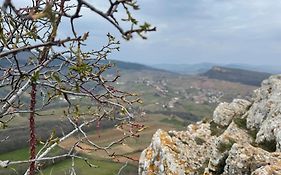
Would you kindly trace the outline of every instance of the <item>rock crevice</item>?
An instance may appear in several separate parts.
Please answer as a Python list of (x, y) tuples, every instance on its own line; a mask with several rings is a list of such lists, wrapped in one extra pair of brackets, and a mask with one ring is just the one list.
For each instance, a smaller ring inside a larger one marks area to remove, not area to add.
[(186, 131), (171, 131), (167, 132), (159, 129), (154, 135), (150, 146), (142, 152), (139, 162), (139, 175), (198, 175), (202, 174), (209, 175), (262, 175), (281, 174), (281, 79), (281, 75), (276, 75), (264, 80), (261, 87), (255, 91), (255, 95), (252, 101), (237, 99), (230, 103), (222, 103), (214, 110), (213, 119), (210, 123), (197, 122), (188, 126)]

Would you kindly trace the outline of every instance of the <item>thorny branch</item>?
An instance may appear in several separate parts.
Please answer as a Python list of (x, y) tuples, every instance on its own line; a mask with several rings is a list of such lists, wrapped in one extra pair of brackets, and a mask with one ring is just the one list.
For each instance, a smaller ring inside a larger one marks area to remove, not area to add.
[[(108, 41), (100, 50), (85, 50), (86, 41), (89, 37), (89, 32), (77, 33), (75, 21), (83, 20), (82, 12), (86, 9), (101, 17), (111, 24), (127, 41), (135, 34), (146, 40), (146, 33), (157, 29), (146, 22), (142, 24), (133, 17), (132, 11), (140, 9), (135, 0), (108, 0), (108, 8), (104, 10), (100, 9), (92, 2), (85, 0), (32, 0), (32, 5), (17, 7), (13, 0), (5, 0), (0, 11), (0, 124), (4, 128), (13, 122), (16, 117), (26, 114), (31, 114), (30, 122), (32, 122), (31, 131), (32, 146), (36, 141), (36, 136), (34, 132), (35, 124), (34, 117), (45, 116), (44, 112), (58, 104), (68, 104), (64, 111), (64, 120), (70, 122), (73, 128), (69, 133), (60, 137), (50, 136), (50, 139), (46, 140), (43, 148), (28, 160), (11, 161), (7, 160), (0, 160), (0, 166), (5, 167), (25, 163), (31, 163), (37, 170), (41, 161), (65, 158), (88, 160), (78, 155), (76, 149), (86, 149), (79, 145), (84, 142), (93, 147), (93, 151), (102, 150), (110, 157), (115, 158), (122, 155), (110, 152), (110, 148), (118, 144), (122, 144), (127, 138), (136, 137), (143, 126), (134, 123), (134, 116), (127, 107), (141, 101), (133, 94), (117, 89), (114, 84), (120, 77), (119, 73), (114, 74), (110, 73), (114, 66), (107, 58), (108, 54), (115, 50), (119, 51), (119, 42), (111, 34), (107, 35)], [(124, 136), (118, 140), (113, 141), (106, 146), (100, 146), (88, 137), (84, 127), (95, 122), (99, 123), (106, 120), (114, 120), (121, 123), (117, 125), (120, 129), (124, 125), (129, 126), (129, 130), (123, 129)], [(71, 148), (68, 153), (49, 157), (48, 154), (63, 141), (77, 134), (81, 137)], [(63, 38), (58, 34), (66, 30), (72, 31), (71, 35)], [(33, 88), (33, 99), (30, 108), (28, 102), (30, 100), (28, 95), (31, 88)], [(69, 29), (61, 25), (63, 21), (69, 21)], [(34, 174), (34, 170), (28, 168), (25, 174)], [(83, 101), (84, 108), (87, 107), (87, 112), (78, 104)], [(74, 163), (73, 161), (71, 174), (75, 174)], [(5, 137), (0, 143), (4, 144), (9, 137)], [(125, 167), (120, 168), (119, 174)], [(31, 152), (35, 153), (33, 147)]]

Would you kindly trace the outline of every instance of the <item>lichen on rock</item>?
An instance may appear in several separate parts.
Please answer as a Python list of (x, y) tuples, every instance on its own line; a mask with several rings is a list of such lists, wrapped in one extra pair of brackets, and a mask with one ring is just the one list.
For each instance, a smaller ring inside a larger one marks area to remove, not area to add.
[(214, 122), (223, 126), (227, 126), (230, 124), (234, 117), (240, 117), (245, 114), (245, 113), (251, 105), (251, 102), (241, 99), (236, 99), (232, 101), (234, 102), (228, 103), (224, 102), (219, 104), (217, 108), (215, 110), (213, 116), (213, 120)]
[(266, 119), (267, 120), (276, 117), (281, 113), (281, 105), (281, 75), (275, 75), (273, 76), (272, 76), (268, 79), (263, 81), (262, 84), (261, 88), (257, 89), (254, 94), (255, 94), (255, 97), (254, 102), (250, 109), (249, 108), (249, 113), (247, 117), (247, 127), (251, 129), (255, 128), (259, 129)]
[(186, 131), (168, 131), (159, 130), (154, 134), (150, 146), (142, 152), (139, 162), (139, 175), (197, 175), (201, 174), (208, 175), (266, 175), (281, 174), (281, 79), (281, 75), (276, 75), (264, 80), (261, 87), (255, 91), (255, 96), (252, 102), (245, 100), (237, 99), (230, 103), (222, 103), (214, 110), (213, 119), (210, 123), (199, 122), (188, 126)]
[[(159, 129), (153, 136), (151, 145), (146, 149), (142, 153), (140, 158), (139, 169), (139, 174), (144, 175), (156, 174), (163, 175), (169, 174), (174, 175), (196, 174), (208, 161), (208, 156), (204, 156), (210, 154), (209, 149), (213, 136), (212, 137), (209, 127), (211, 126), (209, 124), (197, 123), (198, 124), (189, 125), (187, 131), (182, 131), (178, 132), (174, 131), (166, 132)], [(197, 142), (200, 137), (200, 143)]]

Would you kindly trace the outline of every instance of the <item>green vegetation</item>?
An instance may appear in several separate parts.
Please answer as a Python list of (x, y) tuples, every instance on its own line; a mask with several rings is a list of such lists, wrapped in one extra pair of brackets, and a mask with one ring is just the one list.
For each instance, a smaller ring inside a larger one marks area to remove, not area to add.
[[(84, 161), (80, 159), (75, 159), (75, 170), (77, 174), (82, 175), (89, 175), (93, 174), (100, 175), (113, 175), (117, 174), (119, 170), (124, 164), (119, 163), (115, 163), (111, 161), (101, 160), (96, 161), (92, 159), (90, 161), (91, 164), (99, 166), (97, 167), (99, 168), (91, 167)], [(45, 175), (62, 175), (66, 173), (70, 174), (69, 173), (71, 166), (72, 162), (69, 158), (68, 160), (62, 161), (51, 166), (43, 170), (42, 169), (42, 174)], [(124, 175), (132, 175), (136, 173), (137, 171), (137, 167), (132, 165), (128, 165), (121, 174)]]
[[(27, 160), (29, 157), (29, 152), (28, 148), (23, 148), (11, 152), (3, 153), (5, 154), (0, 154), (0, 160), (15, 160), (13, 161), (22, 160)], [(23, 163), (25, 164), (15, 165), (17, 166), (12, 166), (6, 169), (2, 168), (0, 168), (0, 174), (11, 175), (23, 174), (26, 169), (27, 169), (28, 165), (29, 164)]]
[(221, 135), (226, 129), (227, 127), (222, 126), (218, 124), (213, 121), (211, 121), (210, 124), (211, 135), (214, 136), (214, 135), (217, 136)]
[(236, 141), (232, 139), (228, 138), (230, 139), (226, 142), (222, 142), (218, 145), (218, 149), (221, 153), (225, 153), (223, 152), (230, 150), (234, 143), (236, 143)]
[(256, 138), (256, 134), (257, 136), (258, 130), (256, 129), (249, 129), (248, 131), (247, 129), (247, 133), (255, 140)]
[[(15, 160), (13, 161), (20, 160), (24, 160), (28, 159), (29, 155), (29, 148), (25, 147), (27, 148), (22, 148), (14, 151), (8, 152), (1, 154), (0, 155), (0, 160)], [(42, 147), (42, 145), (38, 145), (38, 149), (37, 150), (41, 149)], [(59, 148), (54, 149), (56, 150)]]
[(276, 150), (276, 144), (277, 144), (276, 140), (272, 140), (268, 141), (267, 140), (263, 141), (263, 142), (258, 144), (259, 147), (269, 152), (275, 152)]
[[(77, 174), (86, 175), (92, 174), (105, 175), (112, 175), (117, 173), (118, 171), (124, 164), (120, 163), (116, 163), (108, 160), (94, 160), (93, 158), (89, 158), (89, 162), (94, 165), (98, 165), (98, 168), (94, 168), (89, 166), (86, 162), (80, 159), (75, 159), (75, 169), (77, 173)], [(51, 166), (47, 166), (46, 168), (42, 170), (41, 174), (46, 175), (59, 175), (64, 174), (69, 171), (72, 161), (69, 159), (65, 160), (62, 160), (58, 162)], [(0, 154), (0, 160), (24, 160), (28, 159), (29, 155), (29, 153), (28, 148), (24, 148), (14, 151), (2, 154)], [(20, 164), (22, 165), (13, 166), (9, 169), (6, 169), (0, 168), (0, 174), (13, 175), (20, 174), (24, 172), (27, 168), (29, 164)], [(135, 174), (136, 171), (137, 173), (137, 167), (133, 165), (129, 165), (124, 169), (123, 173), (124, 175)], [(55, 148), (52, 152), (51, 154), (54, 155), (63, 150), (59, 148)], [(39, 149), (43, 146), (39, 146), (38, 149)]]
[(192, 114), (196, 116), (200, 117), (200, 119), (206, 118), (206, 117), (210, 118), (211, 117), (210, 115), (214, 109), (215, 107), (210, 104), (206, 105), (207, 104), (197, 104), (193, 102), (185, 102), (180, 104), (184, 107), (185, 111), (187, 111)]
[(174, 117), (170, 117), (172, 118), (165, 118), (159, 121), (161, 122), (173, 125), (180, 128), (184, 126), (185, 126), (184, 122), (183, 122), (179, 120)]
[(247, 119), (245, 118), (234, 118), (233, 120), (234, 122), (239, 128), (244, 129), (246, 130), (247, 134), (251, 136), (253, 139), (254, 141), (256, 138), (256, 137), (258, 130), (256, 129), (247, 129)]
[(241, 118), (237, 117), (233, 119), (234, 123), (240, 128), (243, 129), (247, 129), (247, 122), (246, 118)]
[[(24, 160), (28, 160), (29, 156), (29, 148), (25, 147), (17, 150), (1, 154), (0, 155), (0, 160), (8, 160), (13, 161)], [(6, 169), (2, 168), (0, 168), (0, 174), (15, 175), (24, 173), (28, 167), (28, 165), (27, 163), (23, 163), (25, 164), (15, 165), (10, 167)], [(48, 154), (49, 156), (56, 155), (57, 155), (63, 152), (64, 152), (64, 150), (58, 147), (56, 147)], [(38, 145), (37, 150), (38, 151), (43, 147), (42, 145)], [(46, 165), (50, 163), (45, 162), (46, 164)]]
[[(204, 80), (204, 85), (199, 78), (184, 76), (180, 77), (162, 72), (144, 71), (125, 70), (124, 75), (120, 79), (120, 83), (117, 88), (130, 92), (137, 92), (142, 99), (143, 105), (137, 105), (137, 110), (146, 112), (145, 117), (137, 119), (147, 127), (140, 134), (139, 139), (133, 138), (127, 139), (122, 146), (117, 147), (113, 147), (111, 151), (125, 155), (132, 156), (137, 159), (141, 151), (150, 144), (152, 136), (158, 128), (166, 130), (182, 130), (187, 124), (201, 120), (203, 118), (208, 122), (211, 118), (211, 114), (217, 104), (197, 103), (188, 97), (192, 98), (192, 96), (203, 92), (197, 89), (204, 88), (215, 89), (219, 87), (219, 91), (226, 92), (222, 100), (231, 99), (239, 93), (249, 91), (240, 85), (231, 83), (229, 85), (216, 80)], [(63, 114), (67, 104), (62, 101), (58, 101), (58, 103), (51, 106), (39, 113), (44, 116), (37, 116), (38, 136), (43, 140), (49, 137), (50, 133), (50, 128), (58, 128), (58, 123), (63, 126), (64, 133), (67, 133), (73, 126), (66, 123)], [(99, 160), (106, 155), (97, 152), (93, 152), (88, 155), (92, 163), (100, 166), (100, 168), (91, 168), (84, 162), (77, 159), (75, 162), (77, 174), (83, 174), (85, 168), (85, 174), (99, 174), (103, 175), (112, 174), (116, 174), (116, 172), (123, 164), (114, 163), (109, 160)], [(28, 138), (23, 138), (29, 134), (22, 132), (27, 129), (28, 115), (26, 114), (15, 119), (8, 128), (2, 130), (0, 134), (7, 133), (13, 138), (19, 137), (15, 140), (11, 139), (12, 143), (5, 142), (8, 146), (4, 147), (11, 150), (13, 144), (20, 146), (26, 146)], [(120, 138), (116, 129), (108, 129), (109, 124), (103, 121), (101, 127), (98, 131), (95, 123), (90, 126), (84, 128), (89, 131), (88, 134), (93, 141), (103, 146), (115, 140)], [(41, 171), (48, 175), (52, 172), (52, 174), (57, 175), (64, 174), (70, 167), (71, 160), (63, 160), (55, 164), (53, 170), (50, 165)], [(5, 154), (0, 154), (0, 159), (21, 160), (28, 158), (29, 150), (25, 148), (16, 147), (21, 149), (10, 152), (4, 149)], [(84, 99), (77, 99), (72, 102), (80, 105), (80, 111), (89, 111), (87, 107), (91, 101)], [(212, 135), (220, 135), (226, 128), (211, 122), (211, 127)], [(135, 166), (129, 166), (128, 171), (124, 171), (123, 174), (136, 174), (137, 171)], [(17, 166), (19, 174), (26, 169), (27, 165)], [(168, 103), (176, 97), (178, 98), (173, 107), (169, 107)], [(196, 144), (201, 145), (205, 142), (200, 138), (195, 138)], [(168, 91), (164, 94), (155, 89), (157, 86)], [(9, 174), (12, 170), (9, 171), (1, 169), (0, 174)], [(143, 79), (148, 80), (151, 84), (143, 83)], [(57, 134), (61, 134), (61, 130), (57, 129)], [(243, 121), (236, 121), (236, 123), (243, 123)], [(97, 132), (101, 136), (97, 137)], [(76, 135), (74, 138), (78, 138)]]

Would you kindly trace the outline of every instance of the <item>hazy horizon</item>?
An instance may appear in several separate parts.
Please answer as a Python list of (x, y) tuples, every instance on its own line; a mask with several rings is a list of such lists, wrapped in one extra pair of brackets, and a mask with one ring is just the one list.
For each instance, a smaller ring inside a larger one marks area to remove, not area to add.
[(266, 65), (281, 65), (280, 57), (281, 55), (281, 1), (273, 0), (227, 0), (178, 0), (176, 3), (168, 0), (155, 0), (152, 2), (148, 0), (139, 1), (141, 9), (137, 14), (141, 18), (154, 24), (157, 28), (157, 32), (150, 33), (147, 41), (136, 38), (132, 41), (128, 42), (121, 40), (121, 51), (110, 58), (126, 61), (148, 64), (163, 64), (167, 63), (182, 64), (193, 64), (205, 62), (209, 62), (219, 64), (237, 64)]
[(279, 67), (281, 67), (281, 64), (277, 65), (279, 64), (265, 64), (247, 63), (231, 62), (227, 63), (213, 62), (202, 62), (186, 63), (148, 63), (136, 62), (128, 60), (125, 60), (117, 59), (115, 60), (119, 60), (121, 61), (135, 63), (147, 65), (149, 66), (149, 65), (153, 66), (154, 65), (194, 65), (207, 64), (211, 64), (220, 66), (227, 65), (233, 65), (250, 66), (258, 67), (262, 66)]
[[(83, 33), (89, 31), (95, 31), (90, 34), (90, 40), (87, 47), (92, 48), (97, 48), (105, 43), (107, 32), (113, 33), (117, 38), (121, 40), (121, 51), (112, 54), (109, 58), (114, 59), (145, 64), (149, 65), (156, 64), (193, 64), (205, 62), (209, 62), (219, 64), (233, 64), (276, 65), (281, 66), (280, 58), (281, 54), (281, 1), (275, 0), (180, 0), (175, 1), (166, 0), (139, 0), (141, 10), (134, 14), (142, 22), (147, 21), (157, 27), (157, 32), (148, 33), (148, 40), (143, 40), (136, 36), (133, 40), (128, 42), (122, 39), (114, 27), (101, 17), (97, 16), (93, 16), (87, 11), (83, 11), (83, 17), (77, 24), (79, 27), (78, 32)], [(107, 7), (108, 1), (98, 0), (94, 2), (101, 8)], [(60, 36), (66, 36), (72, 31), (66, 31)], [(29, 2), (30, 1), (19, 1), (18, 5)]]

